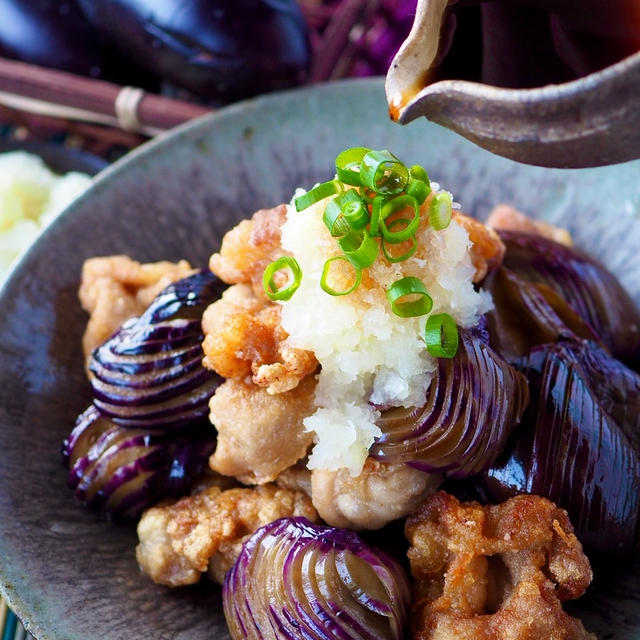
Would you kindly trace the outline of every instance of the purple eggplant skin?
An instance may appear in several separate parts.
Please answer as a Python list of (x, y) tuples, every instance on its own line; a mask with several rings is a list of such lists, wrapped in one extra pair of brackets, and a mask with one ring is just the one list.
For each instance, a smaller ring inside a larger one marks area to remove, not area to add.
[(506, 247), (503, 264), (517, 275), (528, 281), (544, 283), (556, 291), (583, 320), (590, 325), (613, 356), (637, 370), (640, 364), (640, 312), (630, 297), (612, 273), (594, 259), (573, 248), (567, 247), (541, 235), (512, 231), (500, 230), (499, 234)]
[(235, 640), (324, 640), (331, 638), (346, 640), (400, 640), (404, 638), (410, 603), (410, 587), (405, 570), (392, 556), (366, 543), (354, 532), (310, 523), (305, 517), (279, 519), (260, 528), (245, 541), (235, 564), (226, 574), (223, 589), (223, 608), (231, 637)]
[(89, 363), (90, 381), (92, 386), (95, 406), (101, 413), (121, 426), (152, 431), (183, 428), (206, 417), (208, 413), (208, 402), (223, 378), (203, 366), (201, 317), (207, 306), (218, 299), (227, 285), (208, 270), (203, 270), (168, 286), (162, 291), (140, 317), (129, 319), (104, 343), (93, 352)]
[(95, 28), (88, 22), (75, 0), (0, 0), (0, 56), (49, 68), (53, 68), (93, 78), (108, 80), (122, 84), (142, 84), (151, 89), (159, 83), (141, 72), (133, 63), (125, 62), (115, 49), (106, 43)]
[(553, 343), (563, 339), (582, 338), (601, 343), (596, 333), (567, 303), (557, 292), (546, 284), (527, 281), (506, 267), (502, 266), (491, 271), (482, 283), (483, 288), (491, 293), (495, 308), (486, 315), (491, 347), (509, 362), (527, 355), (532, 348), (539, 345)]
[(175, 84), (203, 97), (226, 102), (299, 84), (305, 79), (310, 60), (310, 48), (306, 22), (296, 0), (190, 0), (77, 0), (88, 19), (124, 54), (148, 71), (158, 74)]
[(77, 419), (74, 429), (63, 443), (62, 454), (65, 465), (69, 468), (68, 484), (78, 499), (89, 507), (119, 518), (135, 518), (146, 508), (162, 498), (184, 496), (198, 476), (206, 469), (209, 456), (214, 452), (216, 442), (215, 431), (209, 423), (204, 421), (177, 437), (154, 434), (139, 430), (122, 428), (100, 414), (91, 404)]
[(549, 498), (567, 511), (581, 541), (591, 551), (627, 556), (637, 548), (640, 519), (640, 376), (609, 355), (595, 343), (584, 340), (570, 340), (534, 348), (528, 356), (516, 364), (528, 376), (532, 395), (532, 404), (502, 455), (481, 477), (479, 487), (491, 499), (499, 502), (519, 493), (533, 493)]
[(428, 473), (441, 472), (452, 478), (461, 479), (475, 475), (491, 465), (504, 447), (512, 431), (519, 421), (529, 401), (527, 379), (512, 367), (488, 344), (486, 331), (482, 328), (471, 330), (461, 330), (458, 353), (452, 358), (439, 358), (435, 372), (422, 407), (392, 409), (384, 412), (378, 422), (383, 433), (371, 448), (370, 455), (383, 462), (403, 462)]

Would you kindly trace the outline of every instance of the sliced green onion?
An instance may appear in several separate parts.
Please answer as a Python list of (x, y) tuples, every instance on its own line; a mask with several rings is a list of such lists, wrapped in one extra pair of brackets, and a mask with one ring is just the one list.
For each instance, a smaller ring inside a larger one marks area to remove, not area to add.
[(443, 313), (430, 316), (426, 322), (425, 333), (425, 340), (428, 352), (434, 357), (453, 358), (457, 352), (459, 340), (459, 336), (458, 329), (454, 320), (449, 314)]
[(430, 188), (430, 180), (426, 171), (422, 166), (418, 165), (413, 165), (410, 169), (410, 174), (414, 179), (419, 180), (426, 184)]
[(406, 191), (407, 194), (415, 198), (419, 205), (422, 205), (431, 191), (430, 186), (426, 183), (421, 180), (412, 177), (409, 181)]
[(377, 195), (373, 198), (372, 205), (370, 224), (369, 232), (371, 236), (378, 236), (382, 234), (381, 228), (382, 212), (382, 208), (389, 199), (387, 196)]
[[(362, 278), (362, 270), (356, 267), (351, 262), (346, 256), (337, 256), (327, 260), (324, 265), (320, 281), (320, 285), (323, 290), (330, 295), (335, 296), (341, 296), (349, 294), (353, 291), (360, 285)], [(328, 284), (329, 273), (331, 268), (332, 263), (339, 260), (346, 262), (352, 266), (354, 270), (354, 282), (352, 286), (346, 290), (340, 291), (335, 289)]]
[[(387, 243), (383, 237), (382, 244), (382, 250), (385, 257), (390, 263), (398, 263), (408, 259), (417, 252), (418, 244), (416, 237), (412, 236), (409, 240), (413, 243), (411, 247), (407, 252), (397, 256), (392, 255), (387, 249), (387, 244), (392, 244), (397, 247), (397, 243)], [(398, 224), (404, 223), (406, 225), (410, 223), (410, 220), (405, 218), (397, 218), (388, 225), (389, 230)]]
[[(293, 257), (287, 256), (282, 256), (269, 264), (264, 271), (262, 280), (264, 291), (271, 301), (284, 301), (289, 300), (298, 288), (301, 282), (302, 276), (302, 272), (298, 263)], [(275, 273), (283, 270), (290, 270), (290, 276), (287, 284), (283, 288), (279, 288), (275, 281)]]
[(355, 189), (350, 189), (343, 194), (335, 198), (330, 204), (339, 206), (343, 217), (352, 229), (363, 229), (369, 222), (369, 214), (365, 203)]
[(379, 249), (378, 242), (365, 231), (352, 230), (346, 235), (338, 240), (338, 243), (345, 255), (352, 265), (358, 269), (364, 269), (370, 266), (375, 262)]
[(298, 212), (303, 210), (316, 203), (332, 195), (341, 193), (344, 189), (339, 180), (332, 180), (319, 184), (306, 193), (299, 196), (294, 199), (294, 204)]
[[(409, 276), (401, 279), (395, 282), (387, 289), (386, 294), (393, 312), (400, 317), (416, 317), (429, 313), (433, 305), (432, 300), (421, 280), (415, 277)], [(408, 300), (402, 299), (409, 296)]]
[(382, 151), (370, 151), (363, 157), (360, 170), (360, 177), (362, 186), (372, 189), (379, 194), (388, 195), (393, 195), (398, 194), (404, 190), (408, 183), (409, 179), (409, 169), (403, 164), (392, 154), (388, 151), (384, 150)]
[[(404, 194), (395, 197), (384, 204), (380, 213), (380, 226), (384, 239), (389, 243), (398, 243), (407, 240), (416, 234), (420, 220), (420, 215), (419, 206), (415, 198), (409, 195)], [(385, 223), (385, 220), (392, 214), (408, 208), (413, 211), (413, 216), (405, 227), (398, 231), (391, 231)]]
[(341, 199), (345, 194), (343, 194), (332, 199), (327, 205), (323, 214), (323, 222), (333, 237), (340, 237), (346, 235), (351, 229), (350, 225), (344, 217)]
[(429, 221), (432, 228), (436, 230), (442, 230), (449, 226), (452, 215), (452, 196), (447, 192), (440, 192), (434, 196), (430, 203), (429, 210)]
[(336, 171), (338, 180), (346, 184), (357, 186), (361, 186), (360, 169), (360, 165), (364, 156), (371, 150), (363, 147), (355, 147), (347, 149), (339, 154), (336, 159)]

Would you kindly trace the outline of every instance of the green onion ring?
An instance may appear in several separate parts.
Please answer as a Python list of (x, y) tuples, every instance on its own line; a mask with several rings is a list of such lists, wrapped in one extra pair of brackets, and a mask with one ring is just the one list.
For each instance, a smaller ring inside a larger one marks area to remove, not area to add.
[[(416, 234), (420, 221), (420, 213), (419, 206), (415, 198), (409, 195), (404, 194), (395, 197), (389, 200), (384, 204), (380, 213), (380, 225), (384, 239), (390, 244), (402, 242), (409, 239)], [(405, 208), (409, 208), (413, 209), (413, 217), (404, 229), (399, 231), (393, 232), (386, 226), (385, 221), (392, 214)]]
[(337, 241), (345, 255), (352, 265), (358, 269), (364, 269), (370, 266), (375, 262), (379, 249), (378, 242), (365, 230), (361, 231), (353, 230)]
[[(269, 264), (264, 271), (262, 282), (265, 293), (270, 300), (275, 301), (284, 301), (289, 300), (298, 288), (301, 282), (302, 276), (301, 268), (295, 258), (288, 256), (282, 256)], [(290, 269), (292, 277), (289, 279), (289, 283), (283, 288), (279, 289), (274, 279), (275, 273), (285, 269)]]
[(360, 171), (360, 165), (364, 156), (371, 150), (364, 147), (354, 147), (345, 150), (338, 155), (335, 162), (337, 179), (346, 184), (354, 186), (361, 186)]
[(459, 336), (458, 329), (454, 320), (449, 314), (443, 313), (433, 315), (428, 318), (425, 328), (425, 340), (428, 352), (434, 357), (453, 358), (457, 352), (459, 340)]
[(384, 195), (393, 195), (401, 193), (407, 186), (409, 179), (409, 169), (403, 164), (392, 154), (389, 151), (383, 150), (381, 151), (370, 151), (362, 159), (360, 171), (360, 177), (362, 186), (372, 189), (378, 193)]
[[(323, 290), (330, 295), (335, 296), (341, 296), (346, 295), (352, 292), (361, 284), (362, 276), (362, 270), (356, 267), (346, 256), (342, 255), (331, 258), (326, 261), (324, 265), (320, 281), (320, 285)], [(327, 282), (331, 265), (331, 263), (338, 260), (345, 261), (351, 265), (354, 268), (355, 276), (353, 285), (349, 288), (343, 291), (339, 291), (331, 287)]]
[(342, 197), (347, 194), (342, 194), (329, 201), (323, 213), (323, 222), (333, 237), (340, 237), (346, 235), (352, 229), (343, 214)]
[(369, 222), (369, 214), (365, 203), (355, 189), (350, 189), (335, 199), (340, 205), (342, 212), (344, 218), (352, 229), (363, 229)]
[[(395, 282), (389, 286), (386, 292), (387, 298), (391, 306), (393, 312), (400, 317), (415, 317), (428, 314), (433, 306), (433, 302), (421, 280), (412, 276), (407, 276)], [(415, 295), (419, 296), (417, 299), (406, 301), (401, 300), (404, 296)]]
[(430, 203), (429, 210), (429, 220), (431, 227), (435, 230), (441, 230), (447, 228), (450, 223), (452, 215), (452, 196), (447, 192), (440, 192), (434, 196)]
[(306, 193), (299, 196), (294, 199), (294, 205), (297, 211), (299, 212), (320, 201), (334, 194), (342, 193), (343, 187), (339, 180), (332, 180), (319, 184)]
[(422, 205), (431, 191), (430, 186), (421, 180), (412, 177), (409, 181), (406, 191), (407, 194), (415, 198), (419, 205)]
[(413, 165), (410, 169), (410, 174), (413, 178), (421, 181), (427, 185), (430, 190), (430, 180), (428, 175), (426, 171), (422, 166), (418, 165)]
[[(417, 252), (418, 244), (416, 237), (413, 236), (408, 239), (412, 241), (412, 247), (402, 255), (396, 256), (391, 255), (387, 250), (387, 244), (394, 244), (392, 243), (387, 243), (383, 238), (382, 243), (382, 250), (384, 255), (388, 262), (393, 263), (398, 263), (406, 260)], [(392, 221), (389, 225), (389, 229), (390, 229), (397, 224), (404, 223), (408, 224), (411, 220), (404, 218), (399, 218)]]
[(377, 195), (373, 199), (369, 232), (371, 236), (379, 236), (382, 234), (381, 225), (382, 208), (389, 199), (387, 196)]

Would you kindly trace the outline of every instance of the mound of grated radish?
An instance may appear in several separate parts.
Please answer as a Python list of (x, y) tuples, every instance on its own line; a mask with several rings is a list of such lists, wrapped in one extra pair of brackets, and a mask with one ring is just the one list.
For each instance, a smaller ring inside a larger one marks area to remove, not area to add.
[[(347, 296), (330, 296), (319, 285), (325, 260), (341, 253), (338, 245), (327, 229), (322, 218), (327, 201), (323, 200), (300, 212), (289, 204), (286, 223), (282, 229), (282, 247), (293, 255), (302, 269), (303, 277), (297, 293), (282, 305), (282, 325), (289, 335), (288, 340), (292, 346), (312, 351), (321, 365), (315, 399), (316, 411), (304, 421), (306, 430), (314, 432), (315, 445), (308, 461), (308, 468), (334, 470), (346, 467), (354, 477), (360, 473), (370, 447), (381, 432), (376, 423), (382, 409), (398, 406), (422, 406), (437, 361), (426, 350), (423, 335), (428, 314), (417, 318), (400, 318), (392, 312), (386, 297), (385, 288), (405, 275), (421, 278), (433, 300), (432, 314), (449, 313), (460, 327), (473, 327), (482, 314), (491, 309), (492, 303), (488, 293), (475, 291), (472, 281), (475, 269), (470, 256), (471, 243), (467, 231), (453, 219), (447, 229), (435, 231), (429, 226), (425, 215), (417, 235), (418, 251), (409, 259), (393, 264), (388, 263), (381, 252), (373, 265), (366, 270), (361, 286)], [(348, 264), (339, 263), (332, 277), (345, 283), (351, 276)]]

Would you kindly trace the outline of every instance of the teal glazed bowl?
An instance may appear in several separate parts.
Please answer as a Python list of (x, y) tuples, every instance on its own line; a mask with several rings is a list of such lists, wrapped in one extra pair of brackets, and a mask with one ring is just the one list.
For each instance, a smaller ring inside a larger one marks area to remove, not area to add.
[[(309, 186), (332, 175), (334, 157), (349, 145), (391, 149), (409, 164), (420, 163), (471, 213), (482, 219), (495, 204), (505, 201), (537, 217), (570, 229), (576, 244), (608, 265), (640, 306), (640, 161), (596, 169), (554, 170), (527, 166), (494, 156), (444, 128), (421, 120), (405, 127), (389, 122), (382, 79), (342, 82), (271, 95), (239, 103), (157, 138), (98, 175), (93, 187), (57, 219), (20, 262), (0, 292), (0, 581), (2, 593), (38, 640), (119, 640), (123, 638), (203, 640), (228, 638), (218, 587), (208, 582), (174, 592), (150, 582), (136, 567), (134, 526), (110, 523), (79, 505), (66, 485), (66, 472), (60, 458), (60, 444), (90, 399), (81, 353), (81, 335), (87, 319), (76, 298), (82, 260), (97, 255), (128, 254), (140, 261), (189, 259), (194, 265), (205, 265), (227, 229), (257, 209), (288, 201), (296, 186)], [(609, 640), (640, 639), (640, 562), (636, 560), (621, 567), (598, 568), (596, 582), (571, 612), (583, 618), (588, 629)]]

